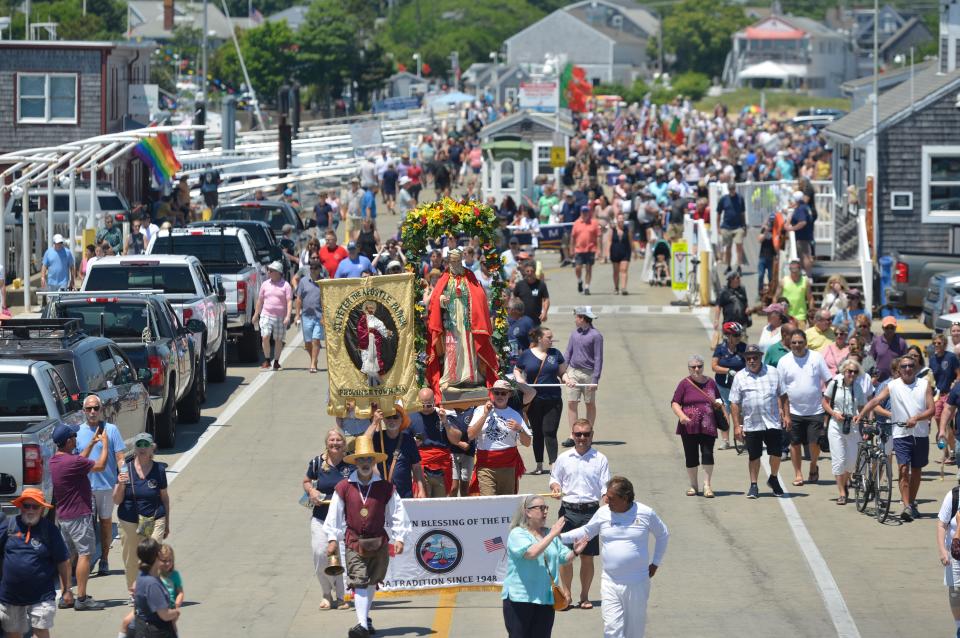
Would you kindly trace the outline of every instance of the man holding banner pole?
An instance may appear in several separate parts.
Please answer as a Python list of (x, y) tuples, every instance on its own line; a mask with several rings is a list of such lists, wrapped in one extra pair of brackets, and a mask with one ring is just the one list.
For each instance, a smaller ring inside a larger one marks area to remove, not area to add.
[(455, 446), (459, 449), (462, 433), (448, 419), (448, 412), (441, 408), (436, 407), (434, 391), (428, 388), (419, 390), (418, 400), (422, 406), (421, 410), (410, 414), (410, 430), (419, 442), (419, 452), (424, 473), (426, 490), (424, 495), (428, 498), (445, 498), (451, 490), (453, 464), (450, 449)]
[(392, 484), (374, 473), (374, 466), (387, 460), (387, 455), (374, 450), (373, 440), (368, 435), (356, 438), (355, 452), (343, 458), (357, 467), (350, 477), (340, 482), (335, 489), (324, 525), (328, 540), (327, 552), (330, 557), (339, 554), (339, 536), (344, 535), (348, 587), (354, 591), (354, 603), (358, 624), (348, 631), (348, 638), (367, 638), (375, 632), (369, 614), (378, 583), (385, 579), (390, 559), (389, 543), (393, 543), (394, 555), (402, 554), (404, 547), (404, 540), (411, 530), (411, 525), (401, 500)]

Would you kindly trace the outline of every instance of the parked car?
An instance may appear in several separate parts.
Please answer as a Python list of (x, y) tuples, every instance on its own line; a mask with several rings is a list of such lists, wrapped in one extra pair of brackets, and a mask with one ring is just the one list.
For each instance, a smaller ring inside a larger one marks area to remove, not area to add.
[(211, 279), (198, 258), (191, 255), (142, 255), (127, 257), (112, 256), (99, 259), (88, 266), (81, 290), (105, 294), (124, 291), (149, 290), (163, 291), (158, 294), (169, 301), (183, 324), (197, 318), (206, 328), (202, 334), (202, 351), (205, 356), (208, 380), (221, 383), (226, 377), (226, 309), (224, 301), (226, 297), (222, 284), (212, 284)]
[(292, 206), (285, 202), (272, 200), (256, 200), (252, 201), (242, 201), (221, 205), (213, 212), (212, 219), (216, 221), (227, 220), (255, 220), (267, 222), (278, 241), (282, 235), (283, 226), (289, 224), (294, 227), (292, 238), (297, 245), (298, 251), (305, 227), (298, 213)]
[(129, 358), (136, 369), (149, 369), (150, 375), (142, 381), (149, 391), (153, 411), (164, 424), (170, 423), (172, 427), (165, 427), (161, 445), (172, 446), (177, 423), (181, 420), (190, 423), (200, 422), (201, 406), (206, 397), (206, 363), (201, 354), (199, 336), (205, 328), (198, 320), (192, 318), (184, 328), (169, 302), (157, 294), (125, 293), (97, 296), (73, 292), (50, 296), (43, 313), (44, 318), (77, 319), (86, 333), (112, 339)]
[(894, 260), (893, 280), (890, 288), (886, 290), (888, 304), (900, 308), (922, 308), (932, 277), (937, 274), (951, 271), (960, 270), (960, 255), (945, 253), (895, 252), (893, 256)]
[(921, 319), (925, 326), (931, 329), (935, 329), (939, 319), (942, 315), (960, 311), (960, 270), (938, 273), (931, 278), (923, 301)]
[(226, 294), (227, 329), (229, 338), (237, 342), (240, 359), (245, 362), (257, 362), (259, 358), (259, 336), (252, 320), (261, 285), (266, 278), (266, 267), (260, 263), (250, 235), (242, 228), (217, 226), (173, 229), (155, 234), (147, 248), (147, 255), (170, 254), (193, 255), (199, 259), (209, 275), (220, 281)]
[(268, 223), (263, 221), (251, 220), (216, 220), (214, 221), (192, 222), (187, 227), (196, 228), (217, 227), (226, 228), (231, 227), (242, 228), (248, 232), (256, 248), (257, 256), (261, 264), (265, 266), (274, 261), (279, 260), (284, 264), (284, 278), (289, 280), (295, 267), (291, 264), (286, 254), (282, 250)]
[(16, 513), (12, 501), (21, 494), (24, 488), (40, 488), (49, 502), (52, 497), (52, 483), (49, 461), (56, 449), (52, 439), (53, 429), (61, 422), (78, 426), (84, 422), (80, 400), (72, 396), (66, 385), (53, 363), (17, 358), (0, 360), (0, 507), (4, 514)]
[(28, 359), (49, 362), (56, 368), (71, 395), (80, 398), (91, 393), (96, 394), (102, 402), (102, 412), (106, 420), (117, 425), (126, 442), (130, 443), (138, 432), (149, 431), (161, 438), (165, 436), (169, 424), (155, 418), (149, 395), (141, 380), (146, 377), (147, 370), (137, 370), (127, 355), (110, 339), (85, 334), (78, 319), (8, 319), (0, 323), (0, 359)]
[[(98, 184), (93, 202), (94, 218), (94, 227), (101, 227), (104, 214), (110, 213), (119, 221), (125, 221), (131, 210), (131, 206), (124, 196), (106, 184)], [(69, 221), (69, 189), (57, 186), (54, 190), (54, 200), (53, 217), (55, 225), (67, 225)], [(89, 183), (77, 185), (75, 189), (75, 216), (79, 227), (83, 227), (90, 212), (90, 190)], [(35, 218), (34, 213), (47, 210), (47, 189), (39, 189), (28, 191), (28, 204), (32, 224)], [(4, 212), (6, 225), (22, 225), (22, 198), (8, 198)], [(45, 223), (45, 215), (41, 215), (41, 216)]]

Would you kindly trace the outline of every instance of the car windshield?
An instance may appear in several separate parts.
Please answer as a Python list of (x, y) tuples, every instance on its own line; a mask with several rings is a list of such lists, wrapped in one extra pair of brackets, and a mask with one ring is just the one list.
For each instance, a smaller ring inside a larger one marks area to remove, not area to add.
[(254, 206), (239, 205), (239, 206), (220, 207), (216, 212), (215, 219), (230, 220), (246, 220), (263, 221), (267, 222), (275, 233), (281, 232), (284, 225), (290, 221), (282, 208), (258, 205)]
[(0, 417), (16, 417), (20, 416), (43, 417), (47, 416), (46, 406), (39, 387), (33, 377), (27, 374), (0, 374)]
[(99, 335), (101, 327), (101, 314), (103, 318), (104, 336), (113, 339), (130, 338), (141, 339), (148, 324), (148, 310), (142, 303), (122, 302), (109, 302), (88, 302), (73, 304), (61, 304), (56, 311), (56, 315), (61, 318), (80, 319), (84, 332), (91, 335)]
[(157, 265), (153, 264), (131, 265), (120, 264), (91, 268), (84, 289), (90, 291), (143, 290), (162, 290), (168, 294), (195, 294), (196, 290), (188, 265)]
[(208, 235), (178, 235), (176, 236), (157, 237), (151, 249), (151, 254), (168, 254), (195, 255), (203, 264), (216, 263), (242, 264), (246, 262), (241, 243), (237, 236)]

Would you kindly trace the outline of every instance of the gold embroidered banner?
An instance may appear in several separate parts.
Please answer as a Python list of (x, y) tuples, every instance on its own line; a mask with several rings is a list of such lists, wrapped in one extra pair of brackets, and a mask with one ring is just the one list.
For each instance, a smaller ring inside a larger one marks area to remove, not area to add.
[(326, 343), (329, 386), (328, 414), (345, 417), (352, 408), (354, 417), (367, 418), (371, 415), (371, 403), (376, 403), (388, 417), (395, 412), (394, 403), (399, 399), (407, 409), (414, 409), (418, 391), (415, 360), (413, 300), (415, 281), (412, 273), (359, 278), (327, 279), (320, 282)]

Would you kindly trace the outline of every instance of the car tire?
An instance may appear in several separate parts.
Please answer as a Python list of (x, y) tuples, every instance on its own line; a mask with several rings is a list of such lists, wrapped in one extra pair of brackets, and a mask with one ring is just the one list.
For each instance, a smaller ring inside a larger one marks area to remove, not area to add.
[(202, 387), (202, 370), (197, 368), (189, 390), (187, 394), (178, 406), (178, 416), (183, 419), (185, 423), (199, 423), (201, 416), (201, 407), (202, 399), (201, 395)]
[[(172, 392), (169, 392), (163, 412), (156, 419), (156, 428), (155, 439), (158, 447), (164, 448), (173, 447), (175, 440), (178, 415), (177, 405)], [(171, 387), (175, 387), (175, 379), (171, 379)]]
[(257, 332), (251, 328), (246, 328), (238, 340), (238, 356), (241, 362), (246, 363), (258, 363), (260, 358), (259, 347), (260, 349), (260, 340)]
[(207, 368), (208, 380), (215, 382), (222, 382), (226, 380), (227, 366), (226, 340), (225, 336), (221, 336), (220, 345), (216, 353)]

